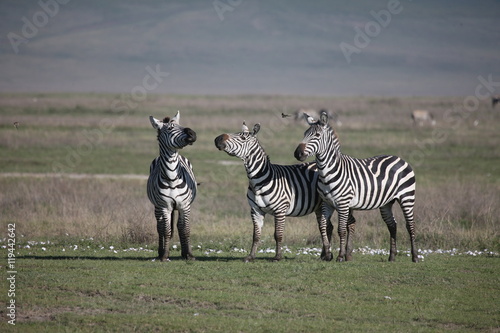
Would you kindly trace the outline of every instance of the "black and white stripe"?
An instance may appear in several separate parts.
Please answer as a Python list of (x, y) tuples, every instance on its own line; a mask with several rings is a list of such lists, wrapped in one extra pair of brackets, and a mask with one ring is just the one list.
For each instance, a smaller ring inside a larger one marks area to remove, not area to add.
[[(214, 139), (217, 149), (225, 151), (229, 155), (239, 157), (243, 161), (249, 181), (247, 197), (251, 210), (251, 216), (254, 227), (252, 249), (244, 261), (251, 261), (255, 259), (257, 247), (260, 240), (262, 227), (264, 222), (264, 217), (267, 213), (275, 216), (275, 228), (276, 254), (273, 260), (277, 261), (282, 258), (281, 244), (283, 239), (285, 216), (305, 216), (315, 211), (317, 217), (324, 246), (328, 245), (328, 249), (323, 248), (322, 259), (331, 260), (331, 253), (329, 248), (333, 227), (329, 219), (333, 212), (327, 205), (323, 205), (317, 190), (318, 176), (316, 163), (308, 163), (292, 165), (277, 165), (271, 163), (268, 156), (257, 140), (256, 136), (261, 126), (256, 123), (251, 134), (245, 124), (242, 132), (231, 134), (223, 134)], [(325, 257), (326, 253), (330, 253), (330, 258)]]
[(319, 121), (315, 121), (306, 115), (310, 128), (304, 133), (304, 138), (295, 151), (295, 157), (302, 162), (310, 156), (315, 155), (319, 173), (319, 191), (325, 202), (338, 211), (339, 221), (338, 231), (340, 238), (340, 250), (336, 261), (352, 260), (352, 235), (354, 231), (355, 220), (352, 214), (352, 210), (367, 210), (379, 208), (383, 219), (387, 225), (390, 233), (390, 252), (389, 261), (395, 261), (396, 252), (396, 236), (397, 226), (392, 210), (393, 204), (397, 201), (401, 206), (406, 222), (406, 226), (410, 236), (412, 260), (418, 262), (417, 250), (415, 246), (415, 231), (413, 211), (415, 200), (415, 175), (410, 165), (399, 157), (393, 156), (379, 156), (363, 159), (357, 159), (341, 153), (338, 138), (328, 123), (328, 117), (327, 113), (322, 113)]
[(155, 216), (157, 220), (157, 228), (159, 239), (158, 258), (162, 261), (169, 261), (169, 245), (173, 232), (174, 211), (178, 210), (178, 219), (177, 224), (181, 245), (181, 256), (186, 259), (194, 259), (190, 245), (190, 221), (191, 205), (196, 195), (197, 185), (191, 163), (184, 157), (178, 154), (178, 150), (196, 141), (196, 133), (189, 128), (179, 126), (180, 115), (178, 111), (176, 116), (172, 119), (166, 118), (161, 122), (150, 115), (150, 121), (153, 127), (157, 130), (160, 156), (153, 160), (150, 167), (150, 174), (147, 185), (148, 198), (155, 207)]

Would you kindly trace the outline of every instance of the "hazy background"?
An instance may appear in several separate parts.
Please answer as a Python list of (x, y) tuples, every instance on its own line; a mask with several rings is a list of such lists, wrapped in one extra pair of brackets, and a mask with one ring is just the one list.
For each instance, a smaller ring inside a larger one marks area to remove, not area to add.
[[(38, 13), (43, 10), (38, 1), (1, 0), (0, 8), (0, 92), (129, 92), (147, 76), (146, 66), (158, 66), (170, 75), (155, 89), (154, 93), (209, 94), (242, 94), (365, 95), (472, 95), (478, 82), (477, 77), (491, 74), (496, 82), (500, 81), (500, 1), (419, 1), (400, 0), (400, 14), (393, 15), (387, 27), (382, 27), (379, 34), (348, 63), (339, 46), (343, 42), (354, 45), (355, 27), (364, 29), (366, 23), (375, 20), (369, 12), (387, 9), (388, 1), (293, 1), (221, 0), (215, 3), (229, 6), (222, 14), (217, 12), (213, 0), (193, 1), (72, 1), (59, 7), (54, 17)], [(41, 26), (35, 34), (19, 45), (16, 53), (8, 38), (10, 32), (22, 37), (26, 20), (32, 23), (37, 18)]]

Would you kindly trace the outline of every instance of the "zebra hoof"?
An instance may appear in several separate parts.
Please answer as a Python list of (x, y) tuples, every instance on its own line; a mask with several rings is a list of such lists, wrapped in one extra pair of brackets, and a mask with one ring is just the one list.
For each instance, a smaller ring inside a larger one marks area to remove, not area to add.
[(281, 257), (277, 257), (279, 256), (272, 258), (271, 261), (274, 262), (278, 262), (283, 258)]
[(250, 256), (247, 256), (244, 260), (245, 263), (253, 262), (254, 260), (254, 258)]
[(168, 262), (171, 260), (167, 257), (158, 257), (157, 260), (159, 260), (161, 262)]
[(321, 260), (326, 261), (332, 261), (333, 257), (334, 256), (330, 253), (326, 255), (322, 255), (321, 258)]
[(341, 256), (337, 257), (336, 261), (339, 262), (344, 262), (345, 261), (344, 257), (339, 257)]

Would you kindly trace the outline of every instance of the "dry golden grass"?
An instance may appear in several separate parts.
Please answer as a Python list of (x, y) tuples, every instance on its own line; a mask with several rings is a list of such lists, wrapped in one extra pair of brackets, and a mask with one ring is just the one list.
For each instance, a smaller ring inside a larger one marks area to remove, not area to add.
[[(241, 161), (216, 150), (212, 140), (223, 132), (238, 132), (244, 119), (250, 126), (258, 122), (263, 126), (258, 136), (272, 162), (281, 164), (296, 163), (292, 154), (306, 127), (305, 123), (281, 118), (281, 112), (292, 113), (302, 107), (327, 108), (340, 114), (343, 126), (337, 129), (344, 152), (359, 158), (386, 153), (398, 155), (412, 162), (415, 150), (424, 155), (414, 166), (417, 176), (417, 204), (415, 213), (418, 247), (499, 248), (500, 184), (500, 153), (499, 114), (484, 102), (475, 113), (465, 115), (459, 111), (463, 98), (329, 98), (286, 96), (172, 96), (154, 95), (136, 108), (121, 112), (112, 111), (112, 103), (120, 96), (108, 95), (5, 95), (0, 100), (0, 109), (4, 115), (0, 120), (0, 154), (3, 172), (52, 172), (52, 161), (64, 161), (68, 153), (86, 142), (89, 131), (98, 131), (103, 120), (111, 120), (113, 125), (92, 148), (90, 152), (75, 163), (69, 171), (77, 173), (124, 174), (133, 173), (147, 176), (150, 161), (157, 155), (156, 136), (147, 118), (151, 114), (157, 117), (171, 115), (180, 108), (182, 124), (194, 129), (198, 135), (197, 143), (181, 152), (193, 162), (198, 181), (202, 183), (193, 208), (192, 242), (224, 242), (248, 248), (251, 241), (252, 228), (246, 196), (247, 179)], [(152, 207), (145, 194), (145, 180), (88, 178), (87, 179), (17, 177), (0, 177), (0, 208), (2, 224), (14, 222), (25, 239), (63, 237), (92, 238), (156, 245), (156, 230)], [(387, 248), (388, 233), (378, 211), (355, 213), (358, 221), (355, 245)], [(314, 217), (288, 218), (285, 233), (285, 244), (299, 246), (320, 244), (319, 235)], [(413, 126), (409, 117), (411, 109), (431, 110), (439, 124), (434, 128), (427, 126)], [(408, 248), (407, 235), (400, 211), (395, 208), (399, 225), (399, 248)], [(266, 217), (263, 245), (273, 246), (273, 217)], [(437, 130), (447, 135), (441, 142), (432, 141)], [(452, 120), (444, 116), (450, 110), (455, 110)], [(12, 121), (20, 121), (19, 129), (14, 128)], [(338, 246), (334, 236), (333, 247)]]

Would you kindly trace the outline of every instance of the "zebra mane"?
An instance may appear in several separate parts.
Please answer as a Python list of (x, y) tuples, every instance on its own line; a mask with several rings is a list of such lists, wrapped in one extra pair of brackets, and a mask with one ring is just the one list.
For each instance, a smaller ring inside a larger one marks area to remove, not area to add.
[[(254, 137), (257, 145), (264, 155), (266, 159), (266, 162), (272, 163), (270, 161), (270, 158), (266, 151), (258, 139), (259, 138)], [(250, 134), (247, 132), (248, 133), (242, 132), (240, 133), (243, 134)], [(251, 138), (254, 135), (250, 135)]]
[(333, 137), (334, 143), (333, 141), (334, 146), (339, 153), (341, 152), (341, 146), (340, 139), (335, 129), (336, 128), (334, 128), (328, 124), (328, 128), (332, 131)]

